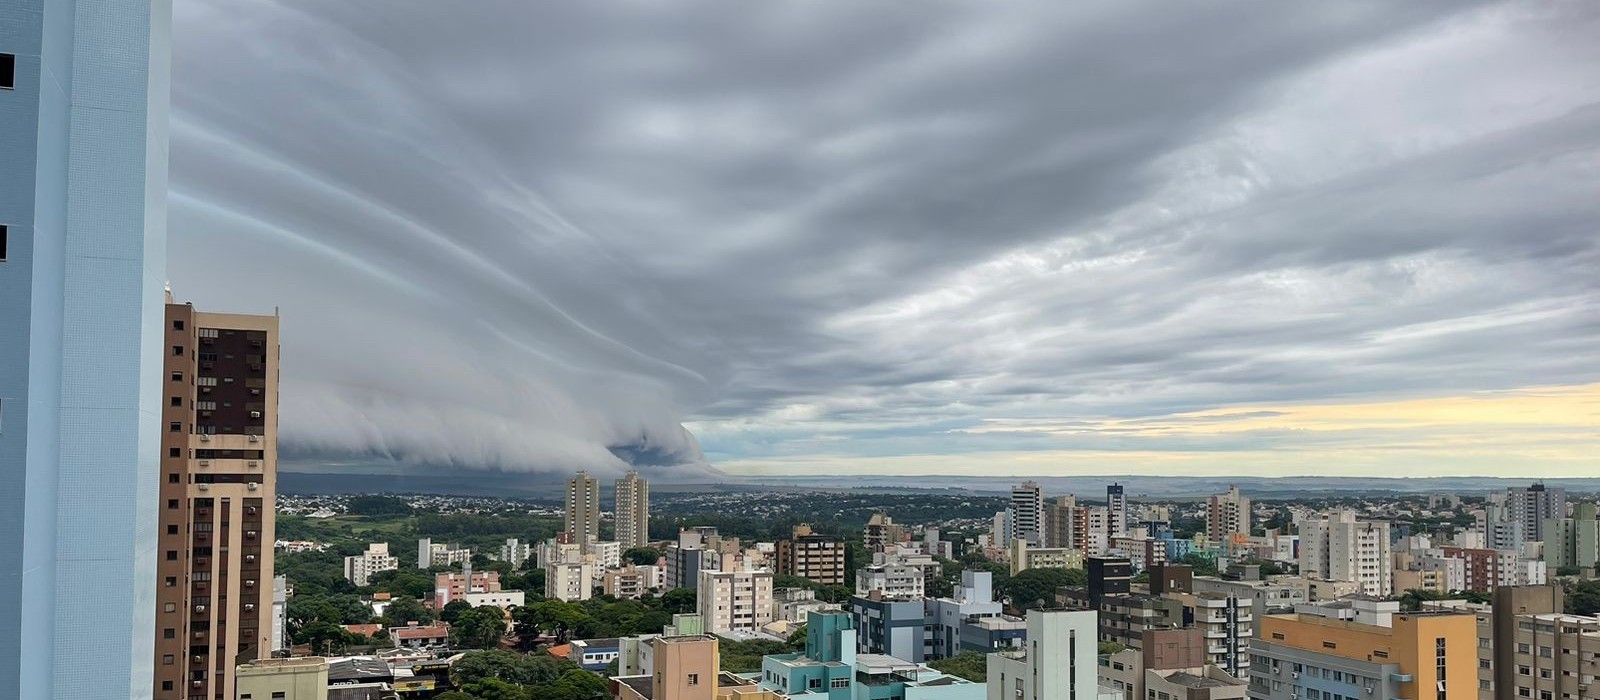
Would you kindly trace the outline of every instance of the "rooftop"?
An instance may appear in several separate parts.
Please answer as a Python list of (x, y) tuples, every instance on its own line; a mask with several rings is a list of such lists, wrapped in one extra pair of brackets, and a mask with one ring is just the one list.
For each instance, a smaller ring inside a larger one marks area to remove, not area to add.
[(652, 677), (648, 675), (637, 676), (617, 677), (613, 678), (619, 683), (627, 686), (633, 690), (646, 700), (653, 700), (653, 688)]
[(1186, 672), (1178, 672), (1165, 677), (1166, 681), (1183, 687), (1196, 689), (1226, 687), (1246, 684), (1241, 680), (1236, 680), (1231, 682), (1219, 679), (1202, 676)]

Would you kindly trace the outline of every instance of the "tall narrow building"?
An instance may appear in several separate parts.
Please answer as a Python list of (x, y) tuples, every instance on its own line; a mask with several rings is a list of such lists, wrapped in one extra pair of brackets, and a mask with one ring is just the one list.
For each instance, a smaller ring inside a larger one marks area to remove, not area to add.
[(1107, 524), (1109, 535), (1113, 537), (1127, 536), (1129, 522), (1128, 505), (1123, 486), (1119, 483), (1114, 483), (1107, 486)]
[(584, 471), (578, 471), (567, 483), (564, 516), (564, 531), (571, 535), (573, 541), (586, 550), (591, 543), (599, 540), (600, 493), (599, 482)]
[(160, 450), (158, 556), (155, 574), (154, 699), (235, 698), (235, 665), (271, 656), (279, 358), (278, 317), (200, 312), (188, 304), (172, 304), (168, 299), (164, 337), (167, 346)]
[(1217, 543), (1225, 542), (1236, 536), (1249, 536), (1251, 529), (1251, 500), (1239, 491), (1236, 485), (1230, 485), (1229, 490), (1223, 494), (1213, 495), (1209, 498), (1207, 512), (1207, 533), (1212, 542)]
[(1041, 488), (1037, 482), (1028, 481), (1012, 489), (1011, 496), (1010, 539), (1022, 539), (1035, 546), (1042, 544), (1042, 527), (1044, 504)]
[(630, 548), (647, 546), (649, 542), (649, 489), (647, 481), (641, 478), (637, 471), (630, 471), (622, 478), (615, 481), (615, 537), (624, 551)]
[(162, 404), (162, 290), (166, 262), (167, 118), (170, 75), (170, 0), (77, 3), (52, 0), (8, 0), (0, 5), (0, 212), (0, 698), (150, 698), (159, 439)]

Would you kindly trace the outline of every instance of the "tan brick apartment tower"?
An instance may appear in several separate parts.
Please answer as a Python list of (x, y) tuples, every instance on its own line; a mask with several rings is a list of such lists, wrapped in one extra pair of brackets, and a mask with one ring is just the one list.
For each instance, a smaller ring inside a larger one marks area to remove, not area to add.
[(235, 696), (235, 665), (270, 656), (279, 364), (279, 317), (199, 312), (190, 304), (174, 304), (169, 292), (165, 312), (160, 493), (157, 560), (154, 698), (158, 700), (232, 700)]
[(640, 477), (637, 471), (629, 471), (623, 478), (615, 480), (615, 538), (623, 549), (648, 546), (649, 542), (649, 496), (648, 483)]

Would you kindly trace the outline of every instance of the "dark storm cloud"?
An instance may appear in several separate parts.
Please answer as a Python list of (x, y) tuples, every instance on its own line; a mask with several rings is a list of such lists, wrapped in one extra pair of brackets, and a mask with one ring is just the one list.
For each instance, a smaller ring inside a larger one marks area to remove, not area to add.
[(956, 431), (984, 419), (1150, 416), (1256, 402), (1412, 395), (1594, 381), (1598, 118), (1594, 6), (1406, 2), (1289, 3), (615, 2), (575, 3), (193, 2), (178, 7), (174, 124), (173, 272), (179, 295), (209, 309), (283, 308), (285, 449), (301, 455), (350, 455), (473, 468), (616, 471), (629, 461), (708, 469), (687, 419), (721, 458), (748, 460), (818, 448), (861, 455), (990, 451), (1026, 437)]

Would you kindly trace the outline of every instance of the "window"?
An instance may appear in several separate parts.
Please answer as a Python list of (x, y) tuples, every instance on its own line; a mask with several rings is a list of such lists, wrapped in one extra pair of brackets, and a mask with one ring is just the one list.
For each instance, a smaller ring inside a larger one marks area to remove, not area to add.
[(8, 228), (4, 225), (0, 225), (0, 261), (5, 261), (7, 254), (7, 238)]
[(177, 458), (181, 457), (181, 448), (174, 447), (169, 449), (169, 457), (173, 458)]
[(807, 683), (808, 690), (822, 689), (822, 679), (817, 677), (808, 678), (808, 685)]
[(1322, 641), (1322, 647), (1330, 649), (1336, 649), (1338, 645), (1334, 642), (1330, 641)]
[(174, 576), (169, 576), (164, 578), (164, 585), (167, 587), (175, 587), (177, 584), (177, 578)]
[(173, 690), (173, 681), (169, 680), (164, 680), (166, 681), (162, 681), (162, 690), (167, 691)]
[(167, 503), (168, 509), (176, 509), (179, 507), (179, 503), (177, 499), (169, 499)]
[(180, 475), (177, 473), (170, 473), (168, 476), (168, 483), (180, 483)]
[(180, 357), (184, 355), (184, 350), (182, 346), (172, 346), (173, 356), (180, 356)]
[(166, 560), (171, 561), (176, 561), (178, 557), (177, 556), (177, 550), (167, 550), (166, 553)]
[(171, 654), (167, 654), (163, 656), (162, 665), (173, 665), (175, 661), (175, 656)]
[(164, 604), (164, 612), (172, 613), (176, 611), (176, 603), (169, 602)]
[(273, 691), (271, 698), (275, 700), (280, 700), (285, 699), (286, 695), (285, 691)]
[(163, 631), (163, 639), (175, 639), (176, 632), (175, 628), (165, 628)]
[(693, 686), (698, 685), (699, 679), (698, 674), (693, 673), (687, 674), (686, 681), (686, 685)]
[(830, 681), (830, 688), (837, 689), (848, 688), (850, 682), (848, 678), (837, 678)]
[(169, 524), (167, 527), (167, 534), (172, 535), (178, 534), (178, 526), (174, 524)]
[(175, 432), (173, 433), (181, 432), (182, 428), (181, 422), (170, 422), (169, 425), (169, 432)]
[[(0, 53), (0, 89), (14, 89), (15, 85), (15, 55), (8, 53)], [(3, 259), (4, 255), (0, 255), (0, 259)], [(0, 253), (4, 253), (1, 249)]]
[(173, 329), (180, 331), (185, 329), (185, 325), (183, 320), (173, 320)]
[(182, 407), (183, 401), (181, 396), (174, 396), (170, 398), (170, 406), (175, 407)]

